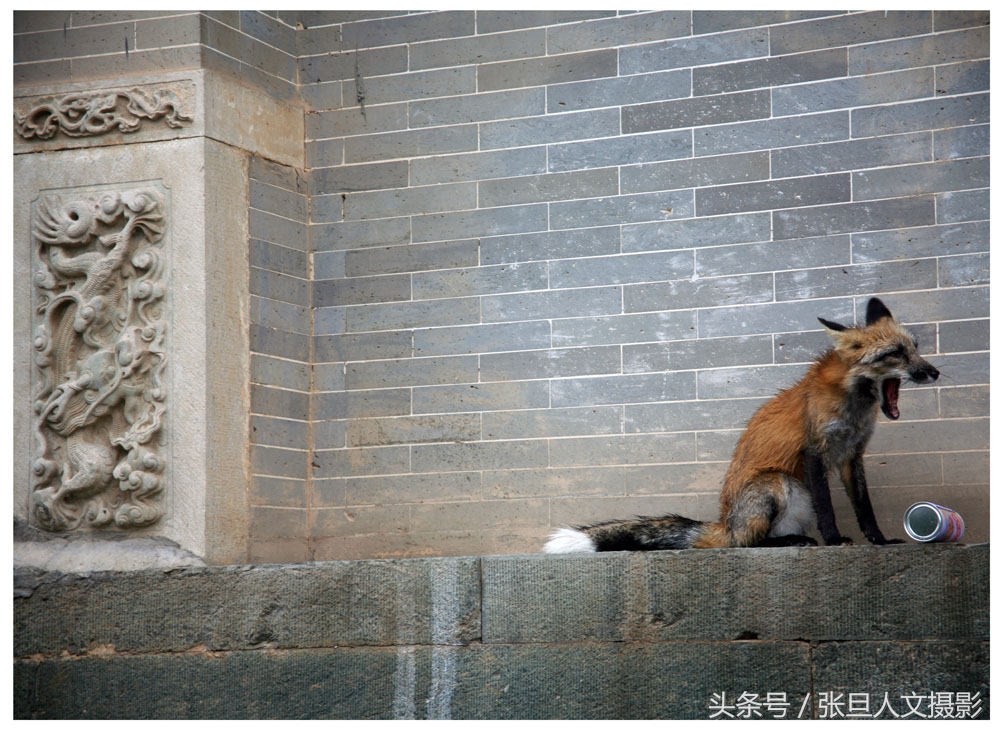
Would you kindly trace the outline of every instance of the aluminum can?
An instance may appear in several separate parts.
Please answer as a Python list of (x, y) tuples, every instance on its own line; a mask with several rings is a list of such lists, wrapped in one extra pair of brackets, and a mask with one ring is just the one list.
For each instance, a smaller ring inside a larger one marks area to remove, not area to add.
[(913, 539), (920, 542), (958, 542), (963, 538), (965, 529), (964, 521), (960, 514), (948, 508), (929, 502), (919, 502), (910, 506), (906, 511), (903, 522), (906, 533)]

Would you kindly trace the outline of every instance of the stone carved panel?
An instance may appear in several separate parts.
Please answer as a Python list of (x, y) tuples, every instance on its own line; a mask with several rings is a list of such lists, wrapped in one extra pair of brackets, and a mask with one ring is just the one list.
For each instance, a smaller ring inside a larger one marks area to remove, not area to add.
[(140, 129), (144, 120), (161, 120), (173, 129), (192, 122), (192, 118), (183, 113), (179, 96), (169, 87), (136, 88), (126, 89), (110, 89), (73, 93), (33, 100), (24, 113), (15, 113), (15, 129), (22, 138), (48, 140), (60, 133), (72, 137), (96, 136), (116, 130), (122, 133), (133, 133)]
[(150, 525), (162, 516), (163, 471), (166, 465), (160, 442), (166, 397), (163, 373), (166, 364), (164, 300), (166, 293), (164, 245), (166, 193), (161, 186), (155, 184), (99, 190), (43, 192), (32, 207), (31, 232), (34, 251), (33, 368), (34, 448), (30, 513), (41, 528), (57, 531), (112, 525), (127, 528)]

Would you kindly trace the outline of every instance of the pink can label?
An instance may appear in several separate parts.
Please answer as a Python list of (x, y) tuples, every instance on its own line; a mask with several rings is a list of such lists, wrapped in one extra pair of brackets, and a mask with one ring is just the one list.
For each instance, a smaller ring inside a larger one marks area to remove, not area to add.
[(960, 514), (946, 507), (928, 502), (921, 502), (913, 505), (907, 510), (904, 519), (904, 527), (908, 535), (915, 540), (922, 542), (958, 542), (964, 535), (964, 521)]

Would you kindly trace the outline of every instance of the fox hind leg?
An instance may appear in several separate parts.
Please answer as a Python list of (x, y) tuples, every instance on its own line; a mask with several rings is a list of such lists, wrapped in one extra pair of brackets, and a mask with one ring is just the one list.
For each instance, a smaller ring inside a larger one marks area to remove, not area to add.
[(811, 501), (797, 481), (783, 474), (773, 473), (762, 475), (746, 486), (732, 503), (724, 520), (732, 545), (739, 547), (770, 547), (816, 545), (816, 541), (801, 533), (808, 529), (809, 521), (812, 516)]

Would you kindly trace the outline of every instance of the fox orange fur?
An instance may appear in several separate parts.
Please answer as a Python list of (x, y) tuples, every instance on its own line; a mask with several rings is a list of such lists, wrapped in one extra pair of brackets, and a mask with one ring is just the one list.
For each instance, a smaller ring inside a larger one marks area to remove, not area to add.
[(801, 380), (763, 405), (750, 420), (737, 445), (723, 485), (720, 522), (706, 523), (674, 515), (603, 522), (577, 528), (566, 528), (553, 533), (544, 548), (546, 552), (560, 552), (800, 545), (816, 545), (816, 540), (802, 534), (815, 524), (826, 546), (850, 543), (837, 529), (827, 477), (829, 471), (837, 472), (846, 488), (863, 534), (875, 545), (902, 541), (886, 539), (878, 526), (870, 500), (863, 465), (863, 454), (874, 429), (878, 408), (891, 420), (899, 419), (898, 398), (902, 379), (922, 384), (939, 378), (939, 371), (918, 354), (916, 341), (895, 319), (879, 298), (868, 301), (865, 326), (849, 327), (819, 319), (833, 338), (833, 347), (816, 360)]

